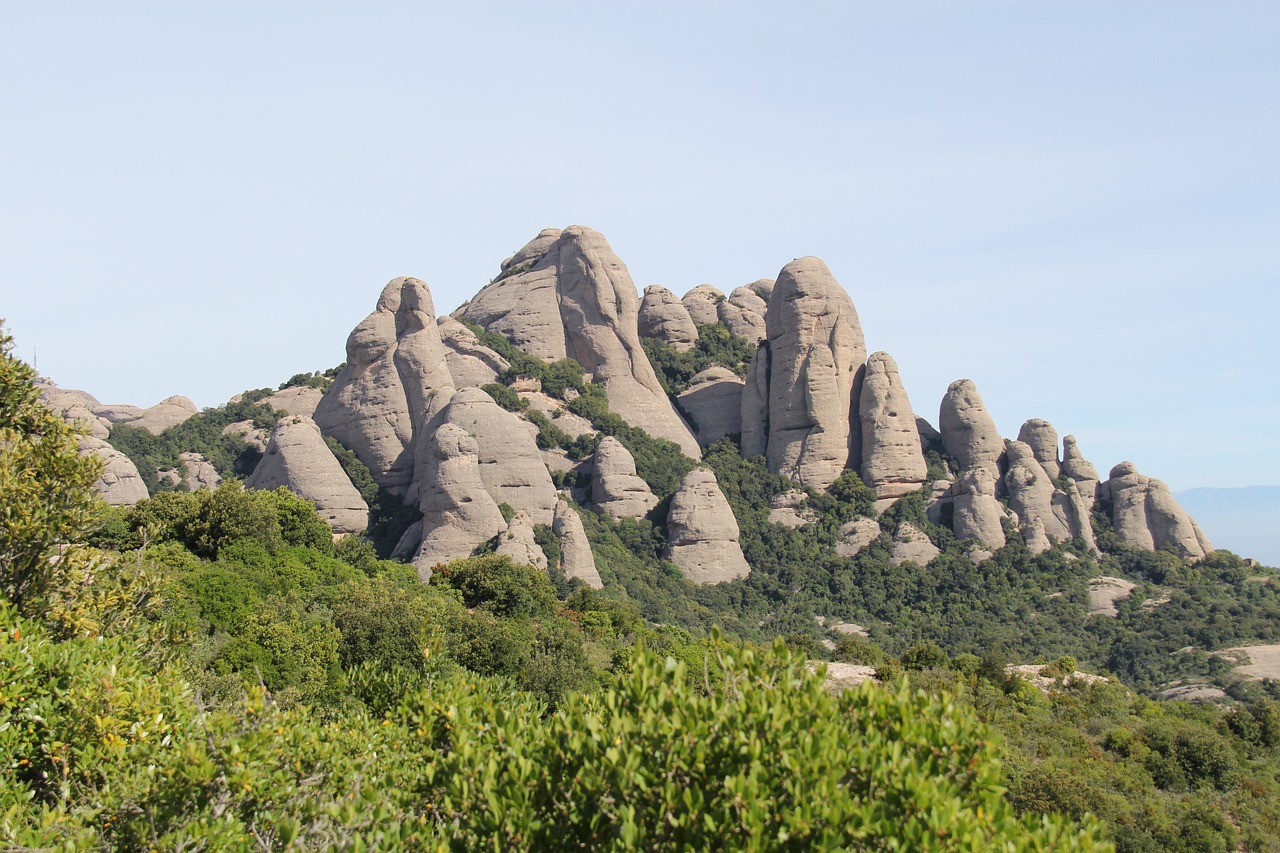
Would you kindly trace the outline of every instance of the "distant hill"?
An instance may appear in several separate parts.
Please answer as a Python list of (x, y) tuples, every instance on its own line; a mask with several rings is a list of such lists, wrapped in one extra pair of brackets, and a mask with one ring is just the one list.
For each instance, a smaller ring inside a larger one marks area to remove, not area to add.
[(1216, 547), (1228, 549), (1240, 555), (1252, 557), (1269, 566), (1280, 566), (1280, 485), (1233, 488), (1198, 488), (1177, 492), (1175, 496), (1182, 505), (1196, 520)]

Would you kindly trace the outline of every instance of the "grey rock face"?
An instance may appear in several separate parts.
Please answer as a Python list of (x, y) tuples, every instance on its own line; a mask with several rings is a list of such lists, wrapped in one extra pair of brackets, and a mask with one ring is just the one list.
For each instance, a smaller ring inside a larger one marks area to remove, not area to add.
[(1132, 462), (1123, 462), (1113, 468), (1108, 481), (1101, 485), (1099, 492), (1108, 496), (1111, 504), (1111, 520), (1116, 534), (1124, 544), (1150, 550), (1171, 549), (1185, 558), (1198, 559), (1213, 550), (1212, 545), (1192, 519), (1181, 507), (1163, 482), (1141, 475)]
[(107, 503), (113, 506), (129, 506), (149, 497), (148, 491), (134, 464), (129, 458), (102, 439), (92, 436), (82, 436), (79, 441), (79, 451), (81, 455), (95, 455), (103, 462), (103, 471), (94, 486)]
[(843, 557), (854, 557), (864, 548), (880, 536), (881, 530), (879, 525), (874, 519), (864, 518), (858, 518), (845, 523), (841, 528), (839, 534), (840, 538), (836, 546), (837, 553)]
[(718, 312), (717, 305), (725, 299), (725, 294), (717, 288), (709, 284), (703, 284), (697, 286), (688, 292), (681, 300), (695, 324), (700, 325), (714, 324), (718, 319)]
[(543, 257), (551, 248), (562, 233), (561, 229), (555, 228), (549, 228), (541, 230), (538, 235), (511, 257), (503, 261), (500, 268), (504, 274), (523, 267), (530, 267)]
[(1045, 470), (1051, 479), (1055, 480), (1061, 474), (1061, 466), (1058, 456), (1058, 433), (1050, 423), (1042, 419), (1036, 418), (1025, 422), (1019, 430), (1018, 440), (1028, 445), (1032, 451), (1036, 460)]
[(432, 394), (452, 385), (428, 287), (420, 280), (404, 277), (391, 280), (382, 291), (376, 309), (352, 331), (347, 341), (347, 363), (319, 404), (314, 417), (324, 434), (332, 436), (356, 453), (379, 485), (398, 495), (404, 495), (414, 477), (414, 437)]
[(318, 426), (310, 418), (290, 416), (281, 419), (273, 430), (264, 455), (245, 485), (250, 488), (272, 490), (282, 486), (316, 505), (317, 511), (336, 532), (361, 532), (368, 526), (368, 507), (326, 444)]
[(112, 423), (132, 420), (140, 415), (143, 411), (140, 407), (128, 404), (105, 404), (92, 407), (92, 412), (97, 416), (105, 419)]
[(1062, 542), (1070, 539), (1072, 534), (1065, 513), (1065, 495), (1058, 501), (1055, 487), (1029, 445), (1021, 441), (1007, 442), (1007, 470), (1004, 479), (1010, 509), (1028, 526), (1037, 526), (1043, 538), (1050, 542)]
[(437, 323), (445, 349), (446, 363), (455, 387), (478, 387), (494, 382), (498, 375), (508, 369), (509, 363), (495, 351), (482, 344), (471, 330), (454, 318), (446, 316), (438, 319)]
[[(768, 338), (756, 354), (743, 395), (743, 455), (758, 454), (761, 435), (765, 437), (767, 463), (770, 470), (796, 479), (807, 488), (823, 489), (833, 484), (851, 459), (861, 459), (861, 429), (851, 429), (867, 357), (863, 337), (854, 304), (821, 260), (806, 256), (783, 267), (771, 295), (766, 322)], [(768, 400), (767, 413), (759, 408), (761, 400)]]
[(667, 559), (679, 567), (690, 581), (697, 584), (713, 584), (746, 577), (750, 570), (739, 544), (740, 531), (729, 504), (719, 489), (714, 473), (705, 469), (696, 469), (687, 474), (672, 499), (667, 523), (669, 539)]
[(766, 323), (767, 303), (753, 290), (748, 287), (741, 287), (734, 290), (728, 299), (717, 304), (717, 318), (729, 331), (757, 344), (766, 339), (767, 335)]
[(303, 386), (296, 386), (277, 391), (263, 401), (275, 409), (284, 411), (288, 414), (311, 418), (325, 393), (321, 389)]
[(1074, 436), (1067, 435), (1063, 439), (1063, 452), (1062, 473), (1075, 482), (1086, 507), (1086, 511), (1091, 510), (1096, 499), (1100, 478), (1094, 465), (1082, 456)]
[(799, 490), (790, 490), (774, 497), (770, 502), (770, 512), (767, 519), (770, 523), (777, 524), (796, 529), (816, 521), (818, 516), (814, 511), (806, 506), (808, 496), (806, 492)]
[(693, 348), (698, 338), (698, 332), (688, 311), (678, 297), (668, 289), (659, 285), (653, 285), (645, 288), (638, 314), (638, 329), (641, 336), (662, 340), (674, 349), (683, 352)]
[(112, 421), (95, 413), (100, 403), (86, 392), (41, 384), (40, 389), (40, 398), (44, 405), (60, 415), (68, 423), (81, 429), (91, 436), (106, 440)]
[(925, 483), (927, 466), (922, 451), (916, 420), (895, 361), (887, 353), (879, 352), (869, 356), (858, 408), (861, 423), (862, 445), (861, 478), (875, 490), (880, 499), (896, 499), (920, 488)]
[[(449, 400), (424, 427), (428, 435), (445, 424), (457, 426), (474, 439), (476, 445), (477, 465), (483, 488), (496, 504), (505, 503), (528, 514), (534, 523), (550, 524), (557, 500), (556, 491), (536, 443), (536, 428), (516, 415), (501, 408), (480, 388), (463, 388), (449, 396), (447, 391), (438, 396)], [(416, 484), (418, 494), (425, 501), (427, 493), (422, 484)], [(428, 464), (428, 460), (420, 458), (419, 465)]]
[(490, 283), (463, 309), (466, 317), (490, 330), (500, 332), (526, 351), (547, 361), (571, 356), (605, 389), (612, 411), (653, 436), (674, 441), (691, 457), (700, 457), (697, 442), (666, 396), (640, 343), (638, 328), (639, 301), (628, 271), (601, 234), (578, 225), (565, 228), (531, 269)]
[(496, 503), (485, 488), (480, 476), (478, 443), (466, 430), (452, 423), (444, 423), (434, 430), (423, 444), (428, 450), (422, 461), (422, 481), (420, 485), (420, 506), (423, 512), (422, 538), (414, 563), (421, 579), (428, 580), (434, 566), (469, 556), (479, 546), (508, 528)]
[(269, 437), (269, 431), (257, 428), (251, 420), (233, 422), (222, 429), (222, 435), (234, 435), (242, 439), (247, 444), (260, 452), (264, 452), (266, 448), (266, 443)]
[(695, 374), (689, 387), (678, 396), (679, 405), (693, 420), (699, 445), (705, 447), (726, 436), (742, 433), (741, 411), (744, 380), (723, 366), (714, 366)]
[(581, 519), (570, 505), (561, 499), (554, 510), (553, 532), (560, 541), (561, 551), (561, 567), (567, 578), (581, 580), (588, 586), (594, 589), (603, 589), (603, 584), (599, 575)]
[(941, 553), (941, 552), (918, 527), (908, 522), (901, 524), (895, 539), (889, 562), (896, 566), (908, 562), (924, 567)]
[(941, 403), (939, 418), (939, 427), (947, 454), (954, 458), (962, 471), (978, 466), (998, 463), (1004, 449), (1004, 443), (974, 383), (966, 378), (951, 383)]
[(184, 422), (199, 412), (193, 401), (183, 396), (176, 395), (167, 398), (154, 406), (143, 410), (138, 416), (127, 421), (129, 426), (145, 430), (156, 436), (167, 429)]
[(597, 511), (614, 519), (643, 517), (658, 503), (658, 499), (650, 490), (644, 480), (637, 475), (633, 456), (622, 443), (612, 436), (607, 436), (598, 443), (594, 456), (594, 468), (592, 482), (592, 501)]
[(508, 524), (506, 531), (500, 534), (496, 551), (497, 555), (510, 557), (516, 563), (546, 569), (548, 565), (546, 555), (536, 541), (533, 523), (527, 513), (517, 512)]
[(222, 479), (212, 464), (207, 461), (201, 454), (193, 452), (185, 452), (178, 455), (185, 467), (186, 471), (184, 480), (189, 491), (197, 491), (203, 489), (216, 489)]
[(994, 464), (970, 469), (964, 473), (952, 488), (950, 500), (953, 509), (952, 528), (957, 538), (978, 540), (988, 549), (998, 549), (1007, 543), (1002, 524), (1005, 512), (1003, 507), (996, 498), (996, 482), (998, 474)]

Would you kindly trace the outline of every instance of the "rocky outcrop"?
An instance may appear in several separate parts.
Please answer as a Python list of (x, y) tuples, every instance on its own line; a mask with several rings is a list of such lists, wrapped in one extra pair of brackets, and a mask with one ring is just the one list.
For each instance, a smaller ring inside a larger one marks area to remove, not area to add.
[(508, 528), (496, 502), (486, 490), (480, 476), (478, 442), (458, 425), (446, 423), (439, 426), (423, 444), (428, 449), (421, 459), (420, 507), (423, 513), (421, 543), (414, 559), (419, 575), (424, 581), (428, 579), (434, 566), (469, 556), (480, 546)]
[(395, 278), (383, 288), (375, 310), (351, 332), (346, 344), (347, 362), (316, 409), (315, 420), (322, 430), (353, 451), (369, 469), (374, 481), (395, 494), (404, 495), (414, 478), (415, 434), (431, 397), (438, 389), (453, 388), (427, 284), (413, 278)]
[(40, 384), (40, 399), (45, 406), (62, 416), (67, 423), (77, 427), (89, 435), (101, 439), (107, 439), (112, 421), (95, 413), (100, 403), (86, 392), (70, 389), (62, 389), (50, 384)]
[(547, 360), (571, 357), (580, 363), (596, 383), (603, 385), (612, 411), (655, 437), (675, 441), (688, 456), (700, 457), (698, 444), (664, 392), (641, 345), (638, 330), (638, 299), (628, 271), (602, 235), (588, 228), (573, 225), (560, 233), (530, 269), (494, 280), (463, 309), (466, 317), (492, 331), (499, 331), (528, 353)]
[[(534, 523), (550, 524), (557, 500), (556, 491), (536, 443), (536, 427), (497, 405), (482, 389), (465, 388), (454, 392), (441, 392), (436, 402), (449, 401), (425, 424), (425, 434), (430, 435), (446, 424), (457, 426), (474, 439), (476, 446), (477, 464), (482, 487), (496, 504), (504, 503), (528, 514)], [(418, 465), (426, 465), (438, 451), (430, 447), (425, 458), (420, 456)], [(427, 493), (422, 483), (415, 483), (415, 492), (425, 501)]]
[(839, 539), (836, 545), (836, 552), (843, 557), (854, 557), (864, 548), (878, 538), (881, 532), (880, 526), (874, 519), (866, 518), (857, 518), (845, 523), (839, 531)]
[(653, 285), (645, 288), (638, 313), (638, 331), (641, 336), (661, 340), (681, 353), (693, 348), (698, 338), (698, 331), (688, 311), (678, 297), (668, 289), (659, 285)]
[(184, 481), (188, 491), (197, 491), (203, 489), (216, 489), (222, 479), (213, 465), (206, 460), (201, 454), (193, 452), (179, 453), (179, 458), (183, 464), (185, 471)]
[(174, 395), (151, 407), (143, 410), (135, 417), (125, 422), (128, 426), (145, 430), (154, 435), (158, 435), (165, 430), (183, 423), (199, 411), (194, 402), (185, 396)]
[(1072, 536), (1064, 510), (1065, 494), (1060, 501), (1055, 499), (1055, 484), (1051, 481), (1035, 456), (1031, 447), (1022, 441), (1014, 441), (1006, 443), (1007, 469), (1004, 479), (1010, 509), (1027, 525), (1039, 524), (1050, 542), (1068, 541)]
[(1113, 468), (1108, 481), (1102, 484), (1099, 491), (1109, 501), (1112, 525), (1120, 541), (1129, 546), (1155, 550), (1168, 549), (1185, 558), (1199, 559), (1213, 550), (1211, 543), (1187, 513), (1181, 507), (1163, 482), (1140, 474), (1132, 462), (1123, 462)]
[(1063, 459), (1061, 467), (1062, 473), (1074, 482), (1083, 501), (1087, 512), (1092, 509), (1096, 499), (1100, 478), (1094, 465), (1082, 456), (1074, 436), (1068, 435), (1063, 438)]
[(1036, 418), (1025, 422), (1020, 429), (1017, 440), (1029, 446), (1036, 460), (1044, 469), (1051, 480), (1056, 480), (1062, 471), (1058, 455), (1058, 432), (1047, 420)]
[(696, 584), (713, 584), (746, 577), (750, 570), (739, 544), (740, 531), (728, 502), (718, 487), (714, 473), (705, 469), (695, 469), (686, 475), (671, 502), (667, 525), (669, 542), (666, 558), (680, 568), (687, 579)]
[(974, 383), (966, 378), (951, 383), (940, 405), (939, 428), (945, 450), (956, 462), (961, 471), (980, 466), (998, 463), (1004, 451), (1004, 443)]
[(105, 404), (92, 407), (92, 411), (95, 415), (114, 423), (131, 420), (141, 415), (143, 411), (140, 407), (128, 404)]
[(957, 538), (976, 540), (989, 549), (997, 549), (1007, 544), (1002, 522), (1006, 511), (996, 497), (996, 484), (998, 473), (993, 465), (968, 469), (952, 487), (946, 499), (952, 507), (952, 529)]
[(744, 380), (730, 370), (718, 365), (707, 368), (694, 376), (689, 387), (678, 396), (679, 405), (692, 421), (699, 444), (705, 447), (726, 436), (740, 434), (742, 430), (741, 414)]
[[(733, 290), (728, 299), (717, 304), (717, 318), (730, 332), (757, 344), (766, 339), (767, 335), (766, 323), (767, 301), (748, 285)], [(770, 292), (773, 284), (769, 281), (770, 288)]]
[(715, 323), (718, 319), (718, 304), (725, 300), (725, 295), (721, 290), (709, 284), (703, 284), (697, 286), (688, 292), (681, 300), (694, 323), (698, 325), (706, 325)]
[(854, 419), (867, 353), (854, 304), (821, 260), (806, 256), (783, 267), (771, 295), (766, 319), (767, 339), (754, 357), (743, 396), (743, 453), (748, 456), (764, 451), (770, 471), (799, 480), (806, 488), (822, 489), (831, 485), (845, 469), (850, 459), (860, 460), (861, 429), (851, 429), (851, 415)]
[(908, 522), (899, 525), (899, 530), (895, 536), (890, 561), (895, 566), (908, 562), (924, 567), (942, 553), (919, 528)]
[(499, 535), (496, 551), (497, 555), (510, 557), (516, 563), (546, 569), (548, 565), (546, 555), (536, 540), (533, 522), (527, 513), (517, 511), (509, 522), (506, 531)]
[(553, 532), (559, 541), (561, 549), (561, 568), (567, 578), (580, 580), (593, 589), (603, 589), (603, 584), (599, 575), (582, 522), (574, 509), (565, 500), (559, 500), (555, 508), (553, 524)]
[(222, 429), (222, 435), (233, 435), (242, 439), (246, 444), (260, 452), (265, 451), (267, 441), (269, 437), (269, 432), (259, 428), (250, 420), (233, 422)]
[(293, 386), (278, 391), (262, 401), (274, 409), (280, 410), (292, 415), (312, 418), (324, 394), (323, 389), (306, 386)]
[(114, 506), (130, 506), (149, 497), (146, 486), (133, 462), (125, 455), (100, 438), (86, 435), (80, 438), (78, 450), (83, 455), (94, 455), (102, 461), (103, 467), (102, 473), (94, 485), (96, 489), (107, 503)]
[(797, 529), (807, 524), (815, 523), (818, 517), (816, 513), (807, 506), (808, 494), (800, 490), (790, 490), (775, 496), (770, 502), (770, 511), (766, 519), (773, 524), (779, 524), (793, 529)]
[(1136, 586), (1134, 582), (1122, 578), (1106, 576), (1100, 576), (1089, 580), (1088, 587), (1089, 615), (1100, 615), (1114, 618), (1118, 616), (1117, 602), (1129, 598)]
[(326, 444), (318, 426), (310, 418), (289, 416), (280, 420), (272, 431), (265, 453), (246, 483), (249, 488), (271, 490), (282, 486), (316, 505), (317, 512), (337, 532), (361, 532), (368, 526), (369, 508)]
[(658, 498), (653, 494), (644, 480), (637, 475), (634, 457), (619, 440), (611, 436), (605, 436), (598, 444), (594, 455), (592, 485), (592, 503), (597, 511), (614, 519), (631, 518), (643, 518), (658, 502)]
[(437, 324), (445, 350), (446, 364), (455, 387), (478, 387), (494, 382), (498, 375), (510, 368), (507, 360), (490, 348), (482, 344), (471, 329), (452, 317), (446, 316), (438, 318)]
[(897, 499), (920, 488), (925, 483), (927, 466), (923, 454), (915, 417), (895, 361), (887, 353), (879, 352), (869, 356), (857, 411), (861, 420), (862, 452), (861, 476), (864, 482), (874, 488), (879, 499)]

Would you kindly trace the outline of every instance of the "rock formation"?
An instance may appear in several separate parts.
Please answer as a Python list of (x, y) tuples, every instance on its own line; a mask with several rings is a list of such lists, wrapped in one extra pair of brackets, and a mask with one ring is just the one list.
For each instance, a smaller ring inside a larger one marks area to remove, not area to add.
[(939, 428), (945, 450), (955, 460), (961, 471), (983, 465), (998, 463), (1004, 450), (1004, 443), (973, 382), (967, 378), (951, 383), (940, 405)]
[(881, 533), (880, 525), (873, 519), (867, 518), (857, 518), (845, 523), (839, 531), (839, 539), (836, 546), (837, 553), (843, 557), (854, 557), (864, 548), (879, 537)]
[(1036, 460), (1045, 470), (1051, 480), (1056, 480), (1061, 472), (1061, 464), (1058, 457), (1058, 434), (1055, 428), (1046, 420), (1035, 418), (1025, 422), (1020, 429), (1017, 440), (1029, 446)]
[(361, 532), (368, 526), (369, 508), (327, 445), (317, 425), (310, 418), (289, 416), (280, 420), (272, 431), (265, 453), (246, 483), (251, 488), (270, 490), (283, 486), (301, 497), (314, 503), (318, 512), (336, 532)]
[(882, 499), (896, 499), (920, 488), (925, 483), (927, 466), (923, 454), (915, 417), (895, 362), (887, 353), (880, 352), (870, 355), (857, 409), (861, 420), (862, 452), (861, 477)]
[(40, 397), (45, 406), (57, 413), (68, 423), (81, 429), (90, 436), (101, 439), (107, 439), (112, 421), (99, 415), (95, 411), (101, 404), (87, 392), (69, 389), (63, 389), (51, 384), (40, 384)]
[(129, 458), (102, 439), (87, 435), (79, 439), (79, 452), (83, 455), (95, 455), (103, 462), (103, 471), (94, 486), (107, 503), (114, 506), (129, 506), (149, 497), (147, 489), (133, 462)]
[(919, 528), (907, 521), (900, 525), (895, 538), (889, 562), (896, 566), (907, 562), (911, 562), (923, 567), (942, 553)]
[(717, 288), (709, 284), (703, 284), (697, 286), (688, 292), (681, 300), (693, 321), (697, 325), (705, 325), (712, 324), (718, 321), (718, 304), (726, 299), (724, 293)]
[(318, 388), (306, 386), (293, 386), (278, 391), (262, 401), (273, 408), (292, 415), (312, 418), (325, 392)]
[(603, 584), (595, 565), (594, 557), (581, 520), (573, 508), (565, 500), (559, 500), (554, 511), (553, 532), (561, 545), (561, 568), (567, 578), (581, 580), (588, 586), (594, 589), (603, 589)]
[(1039, 524), (1050, 542), (1068, 541), (1072, 536), (1062, 503), (1066, 500), (1055, 501), (1055, 484), (1050, 480), (1030, 446), (1020, 440), (1006, 443), (1007, 469), (1004, 479), (1010, 509), (1027, 525)]
[(141, 415), (143, 411), (140, 407), (128, 404), (105, 404), (91, 408), (94, 414), (107, 420), (112, 423), (116, 423), (131, 420)]
[(1084, 502), (1087, 511), (1092, 509), (1096, 499), (1100, 478), (1094, 465), (1082, 456), (1074, 436), (1068, 435), (1063, 438), (1063, 459), (1061, 467), (1062, 473), (1075, 482), (1079, 493)]
[(447, 368), (456, 388), (477, 387), (494, 382), (499, 374), (507, 370), (509, 365), (505, 358), (481, 343), (472, 330), (451, 316), (439, 317), (437, 323), (445, 351)]
[(250, 420), (233, 422), (222, 429), (222, 435), (233, 435), (239, 437), (248, 445), (261, 452), (265, 451), (267, 441), (269, 437), (269, 432), (255, 426), (254, 422)]
[(797, 479), (805, 488), (826, 489), (840, 476), (850, 459), (860, 460), (861, 430), (852, 429), (866, 358), (864, 339), (853, 303), (821, 260), (808, 256), (787, 264), (781, 271), (771, 295), (766, 320), (768, 338), (754, 357), (742, 399), (743, 451), (748, 457), (764, 451), (770, 471)]
[(527, 513), (517, 511), (508, 524), (506, 531), (499, 535), (496, 554), (509, 557), (516, 563), (546, 569), (548, 565), (546, 555), (536, 541), (533, 523)]
[(720, 491), (714, 473), (705, 469), (695, 469), (686, 475), (671, 502), (667, 525), (669, 542), (666, 558), (679, 567), (690, 581), (697, 584), (712, 584), (746, 577), (750, 570), (739, 544), (740, 531), (728, 502)]
[(700, 457), (698, 444), (664, 392), (641, 346), (638, 330), (638, 299), (628, 271), (601, 234), (588, 228), (572, 226), (559, 233), (529, 269), (501, 277), (484, 288), (462, 311), (466, 317), (490, 330), (502, 333), (528, 353), (548, 361), (572, 357), (605, 389), (612, 411), (653, 436), (674, 441), (691, 457)]
[(194, 402), (185, 396), (174, 395), (151, 407), (143, 410), (135, 417), (125, 422), (128, 426), (145, 430), (156, 436), (165, 430), (183, 423), (199, 411)]
[(1002, 523), (1005, 513), (1004, 507), (996, 498), (996, 482), (999, 474), (994, 465), (972, 468), (965, 472), (950, 490), (947, 500), (952, 508), (952, 530), (958, 538), (976, 540), (989, 549), (998, 549), (1007, 543)]
[(684, 352), (693, 348), (698, 338), (698, 331), (688, 311), (678, 297), (668, 289), (659, 285), (653, 285), (645, 288), (638, 313), (638, 328), (640, 336), (659, 339), (678, 351)]
[(611, 436), (605, 436), (598, 444), (594, 455), (592, 483), (592, 502), (597, 511), (614, 519), (644, 517), (658, 502), (658, 498), (653, 494), (644, 480), (637, 475), (633, 456), (619, 440)]
[(429, 579), (433, 566), (468, 556), (479, 546), (508, 528), (497, 504), (485, 488), (480, 476), (478, 443), (466, 430), (454, 424), (444, 423), (434, 430), (423, 443), (427, 451), (421, 458), (420, 508), (423, 512), (422, 538), (414, 563), (424, 581)]
[(1170, 549), (1186, 558), (1198, 559), (1213, 550), (1212, 545), (1188, 514), (1183, 510), (1164, 483), (1140, 474), (1132, 462), (1122, 462), (1111, 470), (1109, 480), (1101, 485), (1099, 492), (1109, 502), (1112, 525), (1120, 541), (1127, 545), (1150, 550)]
[[(736, 289), (731, 293), (728, 299), (717, 304), (717, 318), (729, 331), (757, 344), (766, 339), (767, 335), (766, 323), (767, 301), (748, 285)], [(771, 291), (772, 281), (768, 282)]]
[(679, 405), (692, 421), (699, 444), (705, 447), (726, 436), (742, 433), (741, 409), (744, 380), (725, 367), (716, 365), (706, 369), (693, 376), (689, 387), (678, 396)]
[[(448, 398), (447, 402), (423, 429), (428, 435), (446, 424), (456, 425), (475, 440), (479, 474), (483, 488), (496, 504), (506, 503), (514, 509), (526, 512), (535, 523), (550, 525), (557, 499), (556, 491), (536, 443), (536, 427), (498, 405), (480, 388), (464, 388), (454, 392), (441, 392), (438, 402)], [(424, 501), (426, 493), (421, 483), (415, 483), (416, 492)], [(438, 452), (434, 449), (429, 449), (428, 456)], [(427, 463), (420, 455), (419, 465)]]
[(216, 489), (222, 479), (213, 465), (206, 460), (201, 454), (193, 452), (179, 453), (179, 457), (186, 470), (184, 481), (189, 491), (197, 491), (203, 489)]
[(325, 435), (331, 435), (361, 458), (377, 483), (395, 494), (403, 495), (414, 478), (414, 438), (419, 419), (428, 406), (428, 398), (439, 389), (452, 387), (428, 286), (415, 278), (395, 278), (383, 288), (375, 310), (351, 332), (346, 345), (347, 363), (316, 409), (315, 420)]

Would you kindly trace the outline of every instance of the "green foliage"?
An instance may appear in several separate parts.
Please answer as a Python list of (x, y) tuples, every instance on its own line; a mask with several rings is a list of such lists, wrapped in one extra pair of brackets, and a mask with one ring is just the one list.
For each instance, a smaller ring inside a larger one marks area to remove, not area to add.
[(430, 582), (434, 585), (458, 590), (467, 607), (481, 608), (498, 616), (509, 618), (518, 617), (534, 619), (546, 618), (554, 613), (556, 606), (554, 590), (546, 573), (531, 566), (516, 564), (508, 556), (484, 555), (454, 561), (433, 571)]
[(0, 591), (23, 613), (33, 612), (58, 580), (58, 551), (89, 525), (94, 509), (93, 486), (101, 471), (101, 462), (78, 454), (78, 433), (40, 402), (33, 369), (12, 354), (13, 342), (0, 325)]
[(692, 349), (681, 353), (661, 340), (650, 338), (641, 338), (642, 345), (662, 385), (669, 395), (674, 396), (687, 389), (696, 374), (712, 366), (723, 366), (744, 377), (757, 347), (746, 339), (731, 332), (722, 324), (718, 323), (698, 326), (698, 339)]
[(595, 429), (604, 435), (614, 436), (630, 451), (636, 462), (637, 473), (657, 496), (672, 495), (678, 488), (682, 479), (695, 465), (694, 461), (685, 456), (678, 445), (665, 439), (655, 439), (641, 429), (632, 426), (608, 409), (608, 401), (601, 386), (593, 385), (569, 404), (570, 411), (591, 421)]
[(401, 497), (397, 496), (378, 486), (369, 470), (356, 454), (331, 437), (326, 437), (325, 442), (370, 508), (370, 522), (366, 534), (375, 549), (377, 556), (384, 559), (389, 557), (402, 536), (411, 526), (422, 518), (421, 512), (415, 507), (406, 505)]
[(330, 386), (337, 371), (300, 373), (295, 375), (285, 382), (280, 384), (279, 390), (284, 390), (291, 387), (302, 387), (315, 388), (326, 392)]
[(509, 411), (520, 412), (528, 408), (529, 402), (523, 399), (511, 388), (505, 385), (494, 383), (490, 383), (481, 387), (498, 405)]

